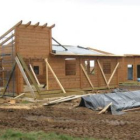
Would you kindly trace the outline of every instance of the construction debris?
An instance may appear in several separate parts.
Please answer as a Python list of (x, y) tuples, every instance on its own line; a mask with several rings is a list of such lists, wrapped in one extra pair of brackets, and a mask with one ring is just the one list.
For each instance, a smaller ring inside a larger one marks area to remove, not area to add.
[(64, 97), (61, 98), (56, 100), (52, 101), (49, 102), (44, 104), (44, 106), (57, 104), (63, 102), (69, 101), (72, 100), (83, 97), (91, 94), (86, 94), (84, 95), (75, 95)]

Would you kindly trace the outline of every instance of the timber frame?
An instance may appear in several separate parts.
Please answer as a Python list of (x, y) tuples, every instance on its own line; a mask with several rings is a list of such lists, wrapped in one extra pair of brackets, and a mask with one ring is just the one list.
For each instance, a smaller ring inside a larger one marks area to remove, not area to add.
[[(140, 62), (140, 55), (116, 55), (96, 49), (90, 48), (91, 47), (86, 48), (79, 46), (76, 48), (83, 50), (94, 51), (96, 54), (69, 53), (70, 46), (63, 45), (56, 40), (52, 36), (52, 28), (56, 26), (54, 24), (50, 26), (46, 23), (42, 25), (38, 22), (32, 25), (30, 20), (27, 24), (22, 24), (21, 20), (1, 36), (0, 37), (0, 47), (5, 47), (13, 43), (15, 52), (12, 54), (18, 63), (17, 56), (20, 60), (20, 61), (24, 67), (22, 71), (26, 69), (27, 77), (31, 79), (32, 83), (35, 87), (37, 92), (40, 93), (40, 89), (41, 85), (44, 85), (45, 90), (60, 90), (64, 93), (66, 93), (67, 89), (95, 90), (96, 88), (107, 87), (105, 88), (117, 87), (121, 81), (122, 82), (129, 81), (128, 76), (128, 70), (127, 65), (132, 64), (133, 66), (133, 75), (132, 80), (137, 80), (138, 76), (140, 76), (140, 66), (139, 68)], [(21, 72), (17, 65), (13, 65), (12, 72), (15, 68), (15, 81), (17, 86), (15, 88), (16, 93), (23, 93), (25, 89), (25, 82)], [(53, 47), (52, 40), (56, 42), (61, 49), (65, 49), (63, 53), (57, 53), (57, 50), (53, 50), (58, 46)], [(94, 61), (94, 67), (89, 64)], [(0, 56), (0, 61), (2, 61), (3, 56)], [(5, 67), (5, 65), (1, 66), (0, 64), (0, 68)], [(11, 77), (10, 76), (8, 82), (10, 82)], [(0, 55), (4, 55), (1, 53), (0, 51)], [(2, 75), (0, 72), (0, 78)], [(3, 86), (0, 82), (0, 86)], [(7, 89), (7, 85), (8, 87), (7, 82), (6, 87)], [(9, 33), (14, 32), (11, 34)]]

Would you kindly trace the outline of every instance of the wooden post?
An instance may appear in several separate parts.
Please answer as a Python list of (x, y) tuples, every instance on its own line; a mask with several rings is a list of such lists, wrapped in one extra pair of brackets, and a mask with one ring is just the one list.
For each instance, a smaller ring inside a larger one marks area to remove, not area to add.
[(26, 75), (20, 62), (18, 58), (19, 57), (15, 57), (15, 60), (21, 72), (24, 79), (26, 83), (30, 89), (30, 90), (33, 95), (34, 98), (35, 96), (35, 94), (33, 89)]
[(67, 93), (66, 92), (59, 80), (53, 70), (48, 62), (48, 60), (46, 58), (45, 61), (48, 67), (52, 73), (56, 80), (63, 92), (63, 93)]
[[(13, 66), (8, 79), (5, 86), (3, 91), (2, 96), (4, 96), (9, 84), (15, 70), (16, 64), (16, 62), (14, 62)], [(4, 84), (4, 83), (3, 82), (3, 84)]]
[(31, 70), (36, 81), (39, 86), (41, 86), (39, 81), (33, 69), (31, 64), (29, 64)]
[(108, 88), (109, 90), (110, 88), (108, 84), (107, 80), (102, 68), (100, 63), (98, 59), (97, 61), (99, 66), (104, 79)]
[(40, 94), (40, 90), (34, 78), (28, 68), (22, 57), (18, 52), (17, 55), (17, 56), (23, 68), (24, 68), (28, 75), (33, 84), (37, 91), (38, 95)]
[(81, 67), (87, 79), (93, 90), (94, 90), (94, 87), (89, 77), (82, 64), (80, 64)]
[(112, 74), (108, 81), (108, 85), (109, 85), (117, 69), (119, 65), (119, 61), (114, 69)]
[[(48, 75), (48, 65), (46, 63), (46, 86), (47, 90), (49, 90), (49, 86)], [(46, 59), (47, 61), (49, 60), (47, 59)]]

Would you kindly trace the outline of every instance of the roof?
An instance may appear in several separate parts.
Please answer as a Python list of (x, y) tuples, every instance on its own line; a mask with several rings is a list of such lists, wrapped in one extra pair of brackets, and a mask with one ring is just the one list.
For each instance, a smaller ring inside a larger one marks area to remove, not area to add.
[(106, 52), (95, 49), (82, 47), (80, 46), (64, 45), (63, 46), (68, 50), (66, 50), (60, 45), (52, 45), (52, 50), (53, 50), (52, 54), (55, 55), (74, 55), (78, 56), (76, 55), (80, 56), (78, 55), (83, 56), (119, 56), (117, 55), (116, 55)]
[(129, 57), (140, 56), (140, 54), (124, 54), (125, 57)]

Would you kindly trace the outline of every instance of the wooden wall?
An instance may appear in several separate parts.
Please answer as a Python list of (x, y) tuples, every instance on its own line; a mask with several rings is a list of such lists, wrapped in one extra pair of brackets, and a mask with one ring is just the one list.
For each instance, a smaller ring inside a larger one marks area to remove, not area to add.
[[(101, 57), (70, 57), (72, 58), (76, 58), (76, 75), (70, 75), (70, 76), (65, 74), (65, 59), (67, 58), (71, 58), (68, 56), (69, 57), (63, 56), (53, 56), (49, 57), (49, 62), (57, 76), (64, 87), (65, 88), (69, 89), (70, 88), (80, 88), (82, 89), (91, 88), (91, 87), (80, 66), (81, 63), (84, 67), (84, 61), (88, 59), (93, 60), (95, 60), (95, 74), (93, 75), (89, 74), (89, 76), (92, 82), (95, 87), (101, 87), (106, 86), (106, 84), (102, 75), (99, 67), (97, 63), (97, 59), (100, 61), (101, 65), (102, 66), (103, 66), (103, 62), (109, 61), (111, 64), (111, 72), (110, 74), (106, 74), (107, 79), (109, 79), (119, 59), (114, 57), (109, 58)], [(60, 89), (60, 87), (58, 85), (51, 72), (49, 70), (49, 88), (50, 90), (55, 89)], [(115, 74), (110, 84), (111, 86), (118, 85), (119, 79), (118, 80), (119, 70), (120, 69), (119, 67)]]
[(122, 57), (123, 63), (123, 67), (124, 71), (123, 76), (123, 82), (130, 81), (132, 81), (130, 80), (128, 80), (128, 70), (127, 65), (132, 64), (133, 66), (133, 79), (132, 80), (137, 81), (137, 65), (140, 65), (140, 56), (128, 56), (123, 58)]
[[(64, 87), (65, 88), (80, 88), (80, 69), (79, 64), (80, 58), (78, 57), (73, 57), (69, 56), (71, 57), (57, 56), (50, 56), (48, 60), (48, 61), (56, 74), (60, 81)], [(65, 58), (76, 58), (76, 75), (65, 75)], [(49, 89), (60, 89), (60, 87), (58, 85), (51, 72), (49, 70)]]
[[(93, 75), (89, 74), (91, 81), (95, 87), (102, 87), (106, 86), (106, 84), (100, 69), (97, 63), (97, 60), (99, 60), (101, 64), (102, 68), (104, 64), (104, 63), (109, 62), (111, 65), (111, 72), (105, 75), (108, 81), (117, 63), (119, 62), (120, 64), (111, 81), (110, 86), (117, 86), (119, 82), (122, 82), (127, 81), (127, 64), (131, 64), (130, 63), (134, 65), (134, 80), (137, 80), (136, 65), (140, 63), (140, 57), (109, 57), (81, 56), (54, 56), (50, 54), (52, 45), (51, 42), (52, 41), (51, 37), (51, 29), (47, 27), (45, 28), (31, 26), (25, 27), (25, 24), (15, 28), (15, 46), (16, 52), (20, 53), (28, 65), (28, 64), (32, 64), (32, 66), (39, 66), (40, 68), (40, 72), (37, 76), (41, 84), (45, 84), (46, 82), (46, 65), (44, 59), (48, 57), (48, 62), (49, 62), (54, 71), (64, 88), (69, 89), (80, 88), (82, 89), (91, 88), (91, 87), (80, 66), (80, 64), (86, 65), (84, 64), (85, 60), (89, 59), (91, 60), (95, 60), (95, 74)], [(66, 75), (65, 70), (65, 59), (67, 58), (76, 58), (76, 75)], [(49, 90), (51, 90), (60, 89), (60, 88), (55, 79), (50, 71), (49, 72), (49, 78), (48, 76), (49, 81), (48, 86), (49, 84)], [(18, 92), (22, 92), (24, 82), (21, 74), (19, 70), (17, 68), (16, 70), (16, 79), (18, 84), (17, 89)]]
[[(15, 33), (15, 48), (16, 52), (21, 54), (24, 59), (42, 59), (47, 58), (51, 49), (52, 44), (51, 43), (51, 28), (45, 27), (46, 28), (42, 28), (41, 26), (34, 27), (36, 26), (31, 25), (27, 27), (25, 25), (21, 25), (17, 27), (16, 26)], [(23, 88), (23, 79), (21, 74), (19, 70), (20, 69), (16, 69), (16, 79), (18, 84), (17, 88), (17, 92), (19, 93), (22, 92)]]

